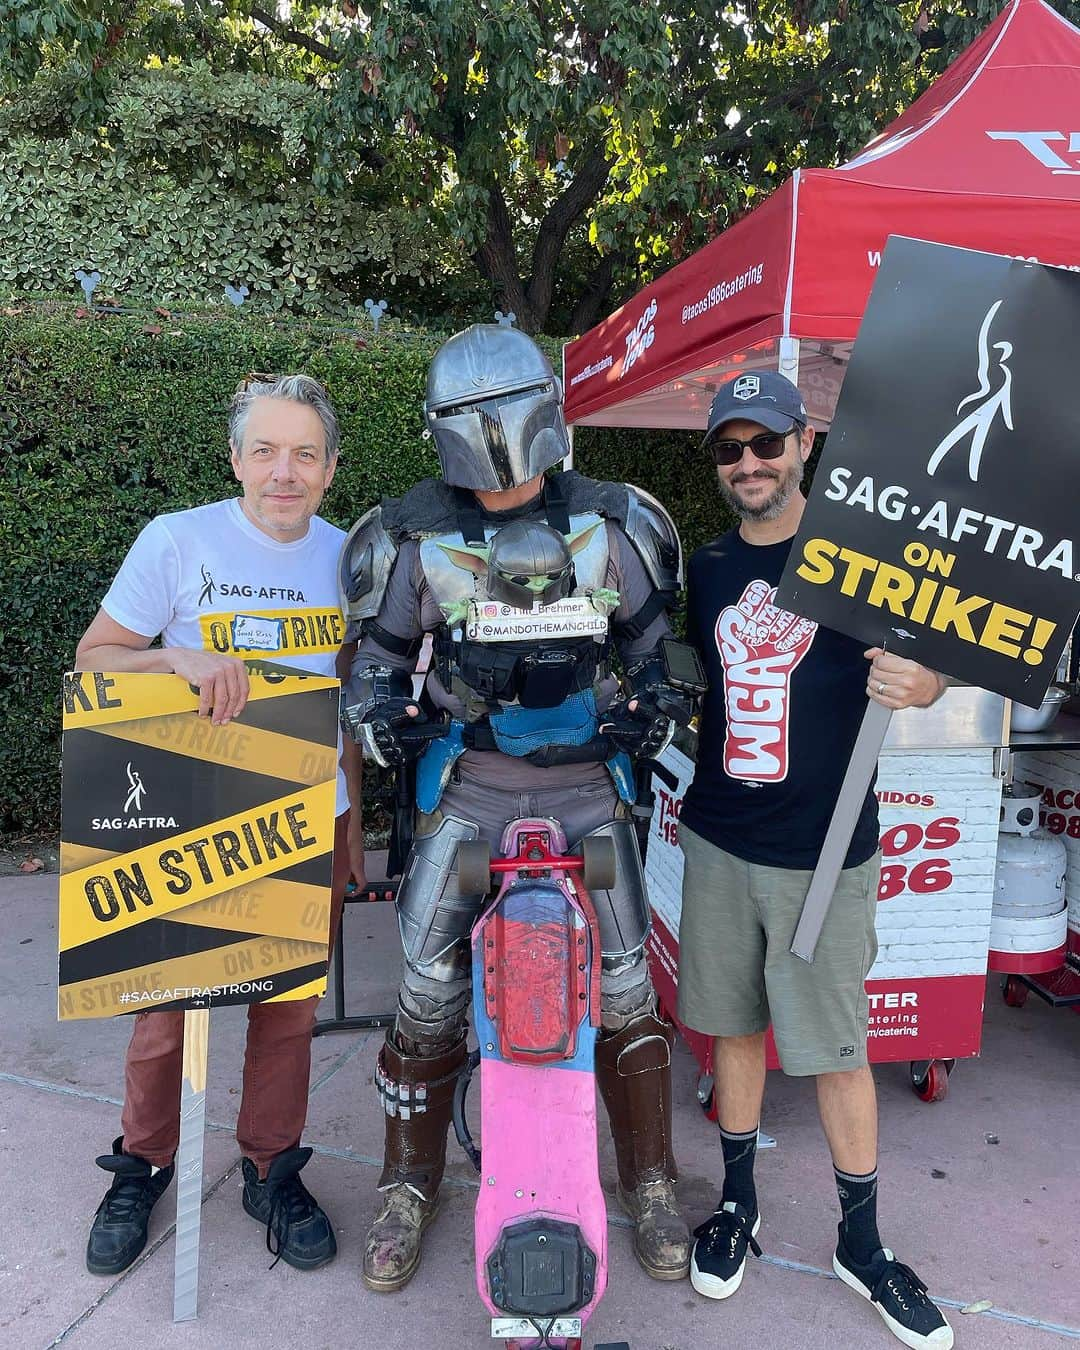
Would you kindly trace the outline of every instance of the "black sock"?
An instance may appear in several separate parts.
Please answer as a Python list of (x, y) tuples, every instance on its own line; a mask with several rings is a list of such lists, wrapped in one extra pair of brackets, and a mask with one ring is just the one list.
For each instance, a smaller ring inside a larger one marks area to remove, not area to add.
[(866, 1175), (852, 1175), (833, 1166), (842, 1213), (840, 1229), (844, 1245), (858, 1264), (866, 1264), (874, 1253), (882, 1246), (877, 1227), (877, 1169)]
[(758, 1130), (756, 1126), (751, 1132), (733, 1133), (720, 1129), (721, 1140), (725, 1169), (721, 1203), (731, 1201), (742, 1206), (752, 1218), (758, 1212), (753, 1172), (756, 1153)]

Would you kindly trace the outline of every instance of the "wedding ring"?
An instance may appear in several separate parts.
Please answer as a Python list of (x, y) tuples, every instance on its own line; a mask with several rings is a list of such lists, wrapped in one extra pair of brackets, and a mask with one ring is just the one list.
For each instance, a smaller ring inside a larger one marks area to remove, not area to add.
[(887, 686), (884, 682), (878, 682), (878, 691), (879, 695), (884, 696), (886, 692)]

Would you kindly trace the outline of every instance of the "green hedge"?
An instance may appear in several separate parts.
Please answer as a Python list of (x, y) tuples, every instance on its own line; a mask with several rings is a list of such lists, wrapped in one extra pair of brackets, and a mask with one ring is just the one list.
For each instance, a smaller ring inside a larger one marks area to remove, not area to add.
[[(78, 319), (70, 302), (7, 304), (0, 314), (0, 541), (6, 602), (0, 615), (0, 719), (4, 744), (0, 777), (0, 834), (53, 830), (58, 826), (59, 680), (128, 546), (151, 516), (225, 496), (235, 487), (228, 462), (224, 411), (238, 380), (250, 371), (307, 371), (328, 384), (343, 426), (343, 458), (323, 511), (343, 528), (381, 495), (398, 493), (438, 466), (429, 442), (422, 440), (421, 400), (427, 364), (441, 336), (386, 327), (378, 339), (367, 329), (285, 318), (116, 314)], [(723, 524), (711, 472), (694, 450), (696, 438), (682, 435), (584, 429), (576, 435), (578, 466), (596, 476), (638, 483), (659, 495), (675, 514), (690, 548), (716, 533)]]

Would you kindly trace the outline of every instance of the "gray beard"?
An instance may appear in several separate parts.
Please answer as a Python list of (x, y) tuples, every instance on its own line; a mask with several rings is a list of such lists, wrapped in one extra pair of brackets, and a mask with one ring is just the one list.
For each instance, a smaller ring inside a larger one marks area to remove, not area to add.
[(785, 475), (777, 480), (773, 492), (758, 505), (750, 506), (738, 497), (733, 489), (722, 479), (718, 480), (722, 497), (726, 503), (741, 520), (763, 522), (774, 520), (780, 517), (799, 488), (803, 479), (804, 463), (800, 460), (789, 468)]

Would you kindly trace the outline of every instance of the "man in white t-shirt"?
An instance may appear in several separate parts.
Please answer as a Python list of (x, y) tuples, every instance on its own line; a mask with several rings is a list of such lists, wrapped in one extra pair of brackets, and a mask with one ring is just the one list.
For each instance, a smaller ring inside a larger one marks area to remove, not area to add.
[[(323, 386), (307, 376), (249, 379), (233, 400), (229, 429), (231, 463), (243, 496), (157, 517), (142, 529), (76, 650), (77, 670), (177, 673), (200, 690), (200, 715), (221, 726), (243, 711), (249, 693), (246, 661), (256, 658), (331, 677), (342, 660), (347, 671), (352, 649), (343, 653), (337, 564), (344, 533), (315, 514), (336, 470), (340, 436), (336, 417)], [(269, 1248), (297, 1269), (311, 1269), (330, 1260), (337, 1250), (332, 1224), (298, 1177), (312, 1150), (299, 1147), (307, 1109), (311, 1035), (317, 999), (250, 1005), (242, 1096), (236, 1133), (243, 1157), (243, 1205), (248, 1214), (266, 1225)], [(183, 1011), (165, 1010), (137, 1014), (126, 1061), (122, 1134), (97, 1163), (115, 1177), (95, 1216), (88, 1243), (87, 1267), (94, 1274), (115, 1274), (129, 1267), (146, 1244), (150, 1210), (170, 1182), (179, 1135)], [(331, 931), (336, 935), (346, 880), (363, 881), (359, 752), (346, 741), (338, 776)]]

